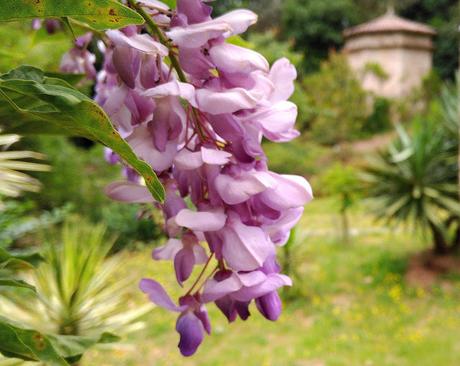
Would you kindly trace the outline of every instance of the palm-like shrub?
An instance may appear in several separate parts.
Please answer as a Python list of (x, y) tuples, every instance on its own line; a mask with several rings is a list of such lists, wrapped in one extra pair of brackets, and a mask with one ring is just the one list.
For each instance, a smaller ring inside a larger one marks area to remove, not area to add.
[(379, 153), (372, 161), (370, 166), (365, 171), (364, 178), (368, 185), (367, 193), (371, 199), (371, 203), (377, 216), (390, 222), (407, 223), (431, 231), (435, 252), (440, 253), (445, 253), (455, 247), (455, 240), (449, 238), (449, 226), (460, 213), (460, 206), (458, 198), (457, 175), (458, 168), (454, 151), (452, 147), (456, 142), (447, 136), (444, 130), (434, 123), (420, 121), (416, 123), (410, 135), (402, 128), (398, 128), (399, 139), (391, 145), (387, 151)]
[(40, 182), (37, 180), (22, 172), (23, 171), (47, 171), (50, 169), (48, 165), (40, 164), (19, 160), (17, 159), (43, 159), (43, 155), (35, 152), (27, 151), (5, 151), (8, 147), (20, 139), (19, 135), (9, 134), (0, 135), (0, 195), (15, 197), (19, 196), (22, 191), (38, 191), (40, 187)]
[[(443, 87), (441, 94), (442, 116), (443, 124), (449, 134), (450, 139), (455, 143), (452, 146), (453, 153), (457, 155), (457, 167), (460, 167), (460, 87), (460, 73), (457, 73), (456, 78), (456, 83), (452, 85), (448, 84)], [(453, 246), (458, 249), (460, 246), (460, 216), (456, 217), (452, 216), (450, 221), (457, 226), (455, 233), (454, 242)], [(460, 171), (457, 169), (457, 178), (459, 201), (460, 199)]]
[(12, 292), (0, 297), (0, 314), (14, 314), (15, 321), (26, 327), (36, 329), (47, 334), (75, 335), (97, 337), (106, 332), (120, 334), (135, 330), (144, 324), (137, 320), (150, 309), (149, 305), (138, 307), (133, 303), (131, 289), (136, 286), (135, 279), (127, 277), (122, 279), (117, 278), (126, 258), (121, 254), (107, 257), (114, 241), (105, 238), (105, 228), (101, 225), (90, 225), (83, 220), (69, 219), (64, 225), (57, 238), (52, 236), (43, 253), (45, 261), (25, 278), (27, 282), (35, 286), (37, 293), (36, 297), (24, 293)]
[(459, 136), (460, 132), (460, 74), (457, 74), (456, 83), (455, 85), (448, 84), (444, 85), (441, 91), (441, 98), (440, 98), (442, 109), (442, 118), (444, 125), (449, 133), (452, 135), (453, 139), (458, 141)]

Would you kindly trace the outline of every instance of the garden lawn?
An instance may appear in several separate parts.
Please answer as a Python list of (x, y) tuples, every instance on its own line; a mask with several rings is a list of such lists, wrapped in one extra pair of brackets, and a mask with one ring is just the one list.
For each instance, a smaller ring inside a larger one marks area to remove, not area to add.
[[(209, 306), (213, 329), (212, 336), (207, 337), (195, 356), (186, 359), (180, 356), (177, 348), (178, 336), (174, 329), (175, 315), (156, 307), (145, 319), (146, 327), (129, 337), (129, 341), (113, 350), (100, 349), (89, 352), (84, 359), (83, 365), (182, 365), (217, 366), (221, 365), (258, 366), (336, 366), (341, 365), (460, 366), (460, 276), (441, 277), (434, 286), (410, 286), (403, 280), (408, 261), (413, 254), (429, 247), (428, 240), (415, 232), (407, 234), (373, 223), (371, 217), (365, 214), (365, 207), (358, 207), (352, 215), (353, 241), (348, 245), (342, 244), (337, 237), (339, 219), (334, 215), (335, 201), (317, 200), (307, 207), (303, 220), (299, 227), (293, 252), (295, 263), (294, 288), (285, 293), (289, 300), (279, 321), (275, 323), (267, 321), (253, 308), (252, 315), (247, 322), (239, 321), (229, 325), (214, 306)], [(120, 277), (132, 272), (139, 277), (149, 276), (166, 283), (170, 292), (179, 294), (170, 263), (151, 262), (149, 250), (130, 255), (125, 267), (120, 270)], [(132, 307), (147, 301), (133, 283)]]

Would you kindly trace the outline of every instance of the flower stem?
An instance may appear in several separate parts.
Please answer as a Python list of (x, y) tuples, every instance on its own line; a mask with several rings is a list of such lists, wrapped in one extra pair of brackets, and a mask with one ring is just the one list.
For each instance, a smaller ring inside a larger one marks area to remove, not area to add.
[(172, 47), (171, 43), (163, 32), (144, 9), (134, 0), (128, 0), (128, 2), (144, 19), (150, 31), (157, 37), (160, 42), (168, 48), (170, 52), (168, 56), (171, 62), (171, 64), (177, 73), (180, 81), (183, 82), (187, 82), (187, 79), (174, 52), (173, 45)]
[(203, 276), (212, 259), (214, 255), (214, 253), (212, 253), (209, 257), (207, 261), (201, 271), (197, 278), (191, 287), (187, 292), (185, 296), (189, 295), (193, 290), (199, 282)]
[[(134, 0), (128, 0), (128, 3), (143, 17), (149, 30), (152, 35), (156, 36), (161, 43), (168, 48), (169, 52), (168, 56), (170, 60), (172, 66), (176, 72), (180, 81), (186, 83), (188, 82), (187, 78), (184, 72), (181, 67), (178, 59), (176, 56), (174, 47), (164, 33), (160, 28), (153, 20), (147, 12), (143, 9), (141, 5)], [(196, 110), (192, 106), (193, 115), (195, 122), (194, 124), (201, 141), (206, 141), (207, 139), (199, 122), (199, 118)]]

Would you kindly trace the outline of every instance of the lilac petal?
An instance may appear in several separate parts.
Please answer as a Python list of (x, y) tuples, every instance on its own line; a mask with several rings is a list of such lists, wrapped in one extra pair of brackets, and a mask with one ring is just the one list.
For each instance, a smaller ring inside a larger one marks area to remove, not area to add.
[(267, 130), (264, 131), (264, 133), (265, 137), (271, 141), (278, 142), (288, 142), (300, 136), (300, 132), (299, 131), (294, 129), (289, 129), (291, 130), (275, 133), (273, 133)]
[(93, 34), (90, 32), (88, 32), (83, 35), (76, 38), (75, 42), (74, 42), (76, 47), (81, 48), (87, 48), (93, 37)]
[(273, 173), (272, 176), (278, 181), (278, 185), (274, 189), (269, 189), (262, 193), (261, 197), (267, 205), (277, 210), (285, 210), (285, 209), (301, 207), (310, 201), (313, 197), (311, 186), (306, 179), (300, 176), (288, 175), (278, 175)]
[(151, 117), (153, 112), (155, 108), (155, 102), (150, 99), (143, 96), (134, 92), (130, 93), (133, 104), (133, 106), (136, 110), (138, 120), (138, 124), (144, 122)]
[(148, 126), (151, 135), (153, 136), (155, 145), (159, 151), (163, 151), (166, 147), (166, 141), (170, 140), (174, 140), (181, 136), (182, 131), (183, 133), (186, 117), (186, 116), (178, 98), (170, 97), (163, 97), (165, 98), (156, 99), (156, 107), (151, 121)]
[(103, 105), (104, 110), (105, 110), (108, 115), (111, 115), (117, 112), (120, 108), (123, 105), (128, 93), (129, 89), (124, 85), (120, 86), (113, 89), (112, 89), (110, 93), (110, 98), (107, 99)]
[(281, 269), (280, 265), (279, 264), (276, 259), (276, 253), (272, 254), (274, 255), (268, 257), (263, 266), (261, 269), (264, 273), (268, 274), (275, 273), (280, 273)]
[(179, 51), (179, 60), (182, 67), (186, 72), (190, 74), (199, 79), (207, 79), (210, 75), (210, 70), (214, 68), (213, 63), (209, 59), (209, 57), (205, 56), (201, 49), (197, 48), (180, 48)]
[(158, 111), (156, 111), (155, 116), (152, 121), (148, 123), (148, 129), (153, 139), (153, 143), (156, 149), (161, 152), (165, 152), (168, 141), (169, 129), (168, 121), (164, 118), (158, 118)]
[(199, 318), (195, 316), (192, 312), (187, 312), (180, 315), (177, 321), (176, 326), (176, 330), (180, 335), (180, 340), (178, 346), (182, 355), (185, 356), (190, 356), (194, 354), (199, 346), (202, 342), (204, 338), (204, 328), (202, 323)]
[(180, 48), (198, 48), (202, 46), (210, 40), (221, 36), (225, 33), (231, 33), (231, 29), (230, 25), (224, 22), (209, 21), (188, 26), (173, 27), (170, 31), (166, 32), (167, 36)]
[[(260, 71), (255, 71), (250, 74), (250, 79), (253, 84), (249, 89), (253, 92), (260, 94), (267, 98), (274, 92), (275, 86), (268, 76), (266, 72)], [(233, 76), (232, 79), (233, 81)]]
[(131, 37), (137, 34), (138, 33), (138, 29), (136, 25), (131, 25), (124, 27), (120, 29), (123, 34), (129, 37)]
[(169, 6), (160, 1), (156, 0), (141, 0), (137, 2), (143, 6), (152, 7), (158, 9), (160, 9), (164, 11), (168, 11), (169, 10)]
[(119, 46), (114, 49), (112, 56), (112, 61), (115, 68), (118, 74), (122, 80), (129, 88), (134, 89), (135, 85), (135, 81), (139, 67), (135, 67), (135, 63), (139, 64), (140, 60), (134, 53), (134, 51), (132, 48), (125, 46)]
[(120, 135), (124, 138), (132, 133), (133, 129), (133, 127), (131, 123), (132, 118), (130, 110), (127, 108), (126, 104), (123, 104), (119, 110), (115, 113), (111, 115), (110, 116), (112, 121), (118, 129), (120, 133)]
[(290, 231), (297, 223), (300, 219), (303, 213), (304, 209), (303, 207), (300, 207), (287, 210), (283, 212), (282, 216), (278, 219), (272, 224), (264, 225), (264, 228), (267, 232), (273, 242), (278, 245), (284, 245), (289, 238)]
[(153, 88), (145, 90), (142, 94), (148, 97), (158, 98), (162, 98), (168, 96), (179, 96), (186, 100), (194, 106), (196, 106), (195, 97), (195, 89), (193, 85), (175, 80), (162, 84)]
[[(258, 197), (252, 201), (253, 206), (252, 208), (254, 213), (257, 214), (261, 215), (269, 219), (270, 220), (277, 220), (281, 217), (281, 212), (270, 207), (265, 204), (260, 198), (261, 197)], [(266, 226), (264, 226), (265, 230)]]
[(235, 301), (235, 308), (238, 314), (242, 320), (246, 320), (248, 319), (250, 315), (249, 308), (250, 301), (243, 302), (241, 301)]
[(130, 47), (147, 54), (166, 56), (168, 55), (168, 49), (163, 45), (155, 41), (147, 34), (136, 34), (131, 37), (127, 37), (123, 32), (116, 30), (109, 30), (105, 32), (109, 38), (117, 45), (126, 46)]
[(257, 22), (257, 14), (249, 10), (243, 9), (236, 9), (238, 10), (231, 11), (221, 16), (214, 19), (215, 22), (224, 22), (228, 24), (231, 29), (231, 33), (224, 36), (229, 36), (246, 32), (249, 27)]
[(202, 246), (198, 244), (193, 246), (193, 252), (196, 264), (204, 264), (208, 260), (208, 256), (205, 249)]
[(206, 311), (206, 307), (202, 304), (199, 309), (198, 311), (194, 311), (195, 316), (197, 316), (200, 320), (205, 330), (208, 334), (211, 334), (211, 325), (207, 310)]
[(238, 221), (223, 229), (223, 246), (222, 250), (223, 256), (231, 268), (237, 271), (252, 271), (262, 266), (267, 257), (274, 251), (274, 246), (269, 240), (267, 236), (261, 228), (253, 226), (247, 226)]
[(42, 20), (38, 18), (34, 18), (32, 21), (32, 29), (35, 30), (39, 30), (41, 28), (42, 24)]
[(241, 273), (237, 275), (244, 287), (250, 287), (261, 284), (262, 283), (267, 280), (267, 278), (266, 274), (261, 271), (257, 270), (249, 272), (245, 273)]
[(269, 66), (268, 61), (260, 54), (252, 50), (227, 43), (222, 43), (222, 44), (214, 46), (209, 51), (212, 60), (218, 70), (230, 73), (244, 73), (246, 74), (256, 70), (261, 70), (268, 73)]
[(184, 247), (175, 255), (174, 260), (174, 266), (177, 280), (180, 285), (189, 278), (193, 270), (195, 263), (195, 259), (194, 254), (192, 249)]
[(157, 66), (156, 57), (149, 55), (143, 57), (142, 62), (142, 66), (140, 69), (140, 81), (143, 87), (147, 89), (153, 88), (160, 79), (160, 72)]
[(225, 296), (221, 298), (220, 298), (215, 301), (216, 306), (217, 306), (228, 320), (229, 322), (230, 323), (236, 320), (237, 314), (237, 312), (235, 308), (235, 303), (233, 299), (232, 300), (230, 296)]
[(222, 242), (221, 238), (218, 234), (217, 232), (205, 232), (204, 235), (207, 242), (211, 250), (215, 253), (216, 259), (220, 260), (224, 259), (222, 257)]
[(201, 150), (201, 154), (203, 162), (210, 165), (223, 165), (227, 164), (232, 156), (232, 154), (225, 151), (219, 150), (210, 149), (203, 147), (202, 146)]
[(196, 48), (200, 47), (210, 40), (220, 37), (220, 36), (229, 37), (236, 34), (244, 33), (250, 25), (254, 24), (257, 20), (257, 15), (249, 10), (238, 10), (232, 11), (215, 19), (187, 26), (173, 27), (167, 34), (168, 37), (172, 39), (174, 43), (181, 47), (188, 48)]
[(129, 182), (122, 181), (110, 183), (104, 190), (105, 194), (114, 200), (123, 202), (136, 203), (150, 203), (155, 201), (151, 194), (146, 187), (135, 183)]
[(282, 58), (275, 62), (270, 70), (269, 77), (275, 86), (276, 86), (271, 96), (270, 95), (270, 100), (273, 102), (283, 101), (288, 99), (294, 91), (294, 81), (297, 77), (297, 73), (295, 68), (290, 62), (287, 58)]
[(283, 132), (288, 131), (294, 127), (295, 122), (297, 115), (297, 107), (294, 103), (286, 101), (282, 101), (275, 104), (270, 108), (258, 115), (253, 115), (252, 118), (258, 121), (262, 125), (264, 129), (274, 134)]
[(133, 132), (126, 140), (130, 144), (137, 156), (147, 162), (155, 171), (160, 172), (169, 168), (172, 164), (177, 151), (177, 144), (173, 142), (168, 142), (164, 152), (161, 152), (155, 148), (151, 134), (149, 133), (147, 124), (145, 124), (137, 127)]
[(45, 27), (48, 34), (54, 34), (61, 26), (61, 24), (58, 19), (46, 19), (45, 22)]
[(202, 0), (177, 0), (177, 12), (186, 16), (187, 18), (188, 24), (200, 23), (205, 21), (209, 19), (212, 9), (210, 6), (204, 4)]
[(176, 255), (183, 247), (182, 241), (177, 239), (169, 239), (165, 245), (159, 247), (154, 249), (152, 255), (152, 257), (156, 260), (173, 260)]
[(106, 147), (104, 149), (104, 155), (105, 159), (109, 164), (114, 165), (120, 162), (120, 156), (112, 150)]
[(191, 230), (206, 232), (204, 231), (216, 231), (221, 229), (224, 227), (226, 220), (226, 216), (224, 212), (218, 209), (213, 211), (200, 211), (196, 212), (189, 209), (182, 209), (177, 215), (175, 219), (177, 225), (187, 228)]
[(176, 156), (174, 160), (175, 164), (179, 169), (186, 170), (194, 170), (199, 168), (205, 163), (211, 165), (224, 165), (228, 163), (232, 155), (227, 152), (219, 150), (215, 150), (202, 147), (200, 151), (192, 152), (186, 149), (181, 150)]
[(272, 321), (276, 321), (279, 317), (281, 313), (282, 309), (282, 303), (277, 291), (273, 291), (255, 300), (256, 305), (260, 313), (267, 319)]
[(202, 296), (202, 299), (205, 303), (214, 301), (241, 289), (242, 284), (239, 278), (235, 273), (228, 278), (219, 282), (218, 280), (212, 279), (208, 280), (205, 285)]
[(234, 178), (228, 175), (220, 174), (215, 180), (215, 186), (220, 196), (225, 203), (232, 205), (238, 204), (247, 201), (251, 197), (267, 189), (266, 185), (265, 185), (253, 175), (247, 174), (239, 178)]
[(283, 286), (292, 286), (292, 282), (290, 278), (284, 275), (274, 273), (276, 274), (268, 274), (266, 281), (254, 286), (250, 287), (245, 287), (238, 291), (232, 294), (232, 298), (239, 301), (250, 301), (251, 299), (258, 298), (278, 289)]
[(193, 170), (197, 169), (203, 165), (203, 161), (201, 151), (193, 152), (186, 149), (182, 149), (176, 156), (174, 160), (174, 163), (177, 168), (183, 170)]
[(220, 92), (207, 89), (200, 89), (196, 90), (196, 99), (200, 110), (213, 114), (218, 114), (233, 113), (242, 109), (250, 109), (255, 107), (259, 99), (257, 95), (253, 94), (242, 88), (233, 88)]
[(178, 195), (177, 189), (174, 185), (168, 184), (170, 185), (166, 185), (166, 196), (164, 205), (163, 210), (167, 219), (176, 216), (179, 211), (187, 207), (185, 202), (183, 198)]
[(141, 279), (139, 286), (142, 291), (148, 295), (150, 300), (157, 305), (171, 311), (178, 312), (184, 311), (186, 308), (186, 306), (179, 306), (175, 305), (162, 286), (157, 282), (153, 280), (149, 279)]

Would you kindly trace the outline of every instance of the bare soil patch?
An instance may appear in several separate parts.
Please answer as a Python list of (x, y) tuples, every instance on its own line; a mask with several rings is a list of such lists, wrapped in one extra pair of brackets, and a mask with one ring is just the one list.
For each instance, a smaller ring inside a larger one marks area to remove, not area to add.
[(411, 286), (426, 287), (430, 287), (438, 282), (443, 275), (450, 274), (460, 274), (460, 257), (451, 255), (436, 255), (430, 251), (418, 254), (411, 258), (409, 262), (408, 269), (406, 273), (406, 280)]

